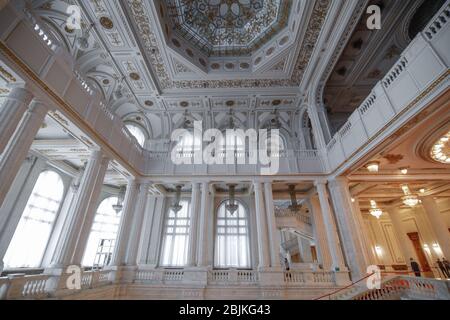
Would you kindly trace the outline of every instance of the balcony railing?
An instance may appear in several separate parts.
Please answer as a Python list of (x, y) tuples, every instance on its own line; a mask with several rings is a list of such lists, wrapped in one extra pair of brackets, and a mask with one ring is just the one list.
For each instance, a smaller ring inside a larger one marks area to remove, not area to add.
[(110, 277), (110, 271), (103, 270), (105, 271), (82, 272), (81, 277), (81, 289), (79, 290), (64, 289), (65, 283), (67, 279), (67, 275), (65, 273), (62, 277), (43, 274), (36, 275), (12, 274), (7, 277), (0, 278), (0, 300), (5, 299), (44, 299), (54, 297), (64, 291), (64, 295), (75, 293), (81, 290), (91, 289), (112, 284)]
[(386, 75), (374, 88), (370, 94), (351, 116), (341, 129), (337, 132), (327, 145), (327, 150), (329, 166), (332, 171), (339, 167), (344, 162), (354, 156), (358, 157), (364, 155), (364, 148), (372, 141), (381, 136), (379, 133), (394, 123), (398, 127), (423, 109), (430, 98), (438, 95), (448, 88), (450, 57), (449, 39), (450, 33), (450, 2), (448, 0), (427, 26), (422, 33), (418, 34), (402, 54), (399, 60)]

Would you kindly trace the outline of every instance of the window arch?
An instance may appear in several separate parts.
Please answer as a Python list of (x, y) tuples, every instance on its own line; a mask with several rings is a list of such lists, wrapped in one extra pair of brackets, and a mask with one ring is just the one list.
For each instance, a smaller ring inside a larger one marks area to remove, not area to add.
[(40, 174), (29, 198), (25, 208), (6, 253), (4, 259), (5, 268), (33, 268), (40, 267), (54, 223), (62, 202), (64, 193), (64, 185), (61, 177), (58, 173), (49, 170), (44, 171)]
[(226, 199), (219, 207), (217, 212), (216, 223), (215, 252), (214, 265), (218, 268), (251, 268), (250, 249), (249, 224), (248, 214), (246, 209), (240, 202), (235, 200), (235, 202), (238, 206), (238, 209), (232, 214), (226, 209), (226, 205), (230, 203), (230, 201)]
[(183, 200), (179, 202), (182, 207), (180, 211), (176, 212), (170, 208), (168, 210), (165, 221), (160, 263), (163, 266), (170, 267), (185, 266), (187, 263), (187, 259), (189, 247), (190, 219), (190, 205), (187, 200)]
[(141, 147), (144, 147), (144, 145), (146, 138), (144, 132), (141, 128), (136, 125), (132, 124), (125, 124), (126, 127), (131, 134), (131, 135), (135, 137), (138, 143)]
[(82, 262), (82, 265), (86, 266), (101, 267), (109, 264), (110, 260), (112, 257), (122, 212), (116, 212), (113, 207), (118, 201), (118, 197), (108, 197), (102, 201), (98, 207), (90, 233)]

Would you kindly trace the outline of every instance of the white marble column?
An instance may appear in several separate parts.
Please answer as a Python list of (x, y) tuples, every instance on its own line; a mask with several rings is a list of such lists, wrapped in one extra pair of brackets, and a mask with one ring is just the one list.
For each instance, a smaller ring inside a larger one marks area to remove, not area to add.
[(409, 262), (411, 257), (412, 258), (416, 259), (416, 255), (412, 244), (403, 226), (403, 222), (402, 221), (400, 212), (398, 208), (390, 208), (385, 211), (389, 216), (400, 247), (406, 264), (409, 268), (410, 266)]
[(298, 243), (301, 256), (303, 262), (306, 263), (311, 263), (313, 262), (311, 250), (311, 244), (309, 240), (297, 236), (298, 238)]
[(82, 229), (89, 203), (98, 178), (103, 175), (106, 170), (107, 165), (103, 157), (103, 153), (99, 150), (93, 150), (89, 159), (80, 184), (76, 198), (72, 205), (68, 214), (68, 218), (65, 224), (52, 259), (51, 268), (61, 268), (71, 264), (72, 263), (75, 250)]
[(324, 270), (332, 270), (332, 260), (330, 252), (328, 237), (324, 223), (323, 217), (320, 206), (319, 198), (316, 194), (310, 197), (308, 204), (310, 209), (312, 213), (313, 221), (313, 232), (316, 243), (316, 247), (318, 255), (318, 259)]
[(25, 113), (16, 131), (15, 131), (0, 160), (0, 208), (3, 203), (7, 193), (13, 181), (29, 151), (35, 137), (42, 124), (49, 109), (47, 105), (37, 100), (33, 100), (28, 109)]
[(25, 88), (21, 87), (14, 87), (9, 94), (4, 103), (0, 105), (0, 156), (5, 149), (7, 145), (29, 105), (33, 97), (32, 93)]
[(267, 227), (269, 232), (269, 236), (271, 264), (272, 268), (281, 268), (280, 257), (280, 234), (277, 228), (275, 215), (274, 206), (272, 184), (271, 182), (267, 182), (264, 184), (265, 204), (267, 219)]
[(144, 215), (144, 219), (142, 225), (141, 236), (140, 240), (138, 256), (139, 256), (138, 261), (138, 265), (146, 265), (148, 261), (148, 256), (150, 244), (150, 239), (152, 231), (153, 222), (155, 215), (155, 210), (158, 197), (148, 194), (146, 202), (146, 209)]
[(213, 231), (209, 227), (209, 222), (212, 217), (210, 207), (209, 182), (203, 182), (201, 188), (200, 218), (199, 221), (198, 244), (197, 246), (198, 250), (197, 255), (198, 267), (208, 267), (208, 250), (209, 252), (208, 234)]
[(339, 226), (342, 242), (348, 265), (353, 276), (353, 280), (360, 279), (366, 275), (366, 268), (371, 264), (366, 259), (364, 249), (357, 222), (357, 215), (352, 204), (347, 179), (342, 177), (339, 177), (329, 182), (330, 193), (335, 212), (336, 220)]
[(159, 262), (158, 255), (160, 250), (162, 238), (163, 228), (163, 224), (164, 218), (166, 214), (166, 206), (164, 205), (167, 200), (167, 198), (163, 196), (157, 197), (155, 206), (153, 222), (152, 224), (150, 238), (148, 253), (147, 258), (148, 256), (147, 264), (152, 267), (156, 267)]
[(422, 204), (430, 223), (433, 230), (436, 235), (438, 242), (444, 256), (447, 260), (450, 259), (450, 237), (447, 224), (443, 216), (440, 212), (436, 202), (432, 196), (422, 197)]
[(193, 182), (192, 185), (191, 203), (190, 222), (189, 243), (188, 248), (188, 257), (187, 266), (193, 267), (197, 265), (196, 257), (197, 248), (198, 242), (197, 244), (198, 234), (197, 236), (198, 230), (198, 226), (200, 206), (199, 202), (200, 198), (200, 182)]
[(342, 271), (348, 270), (345, 265), (335, 221), (332, 213), (330, 205), (327, 191), (325, 182), (317, 181), (315, 184), (318, 193), (323, 220), (327, 236), (328, 245), (330, 252), (332, 264), (332, 270), (338, 269)]
[(259, 269), (267, 269), (270, 265), (270, 258), (269, 241), (267, 225), (264, 201), (263, 195), (262, 184), (261, 182), (254, 182), (255, 200), (255, 204), (256, 218), (258, 241)]
[(134, 216), (135, 211), (136, 199), (138, 192), (138, 185), (134, 179), (130, 179), (127, 184), (120, 223), (118, 232), (115, 244), (115, 248), (113, 254), (110, 264), (112, 266), (121, 266), (125, 265), (126, 259), (126, 252), (128, 244), (128, 240), (130, 236), (132, 228), (132, 224)]
[(315, 104), (309, 104), (307, 108), (308, 112), (308, 115), (311, 121), (311, 124), (315, 141), (315, 142), (317, 149), (322, 150), (326, 148), (326, 142), (323, 130), (322, 131), (322, 126), (320, 122), (319, 114), (317, 108)]
[(362, 245), (366, 263), (374, 265), (376, 264), (376, 258), (373, 251), (371, 249), (371, 243), (370, 239), (366, 225), (363, 220), (363, 218), (358, 199), (354, 197), (353, 207), (355, 214), (355, 218), (356, 218), (355, 222), (357, 225), (357, 230), (362, 241)]
[(126, 260), (125, 261), (126, 265), (133, 266), (137, 265), (138, 254), (139, 246), (143, 233), (142, 227), (144, 219), (146, 212), (146, 207), (148, 195), (149, 188), (151, 184), (147, 182), (139, 184), (139, 193), (137, 197), (135, 211), (131, 233), (128, 240), (129, 244), (128, 244)]

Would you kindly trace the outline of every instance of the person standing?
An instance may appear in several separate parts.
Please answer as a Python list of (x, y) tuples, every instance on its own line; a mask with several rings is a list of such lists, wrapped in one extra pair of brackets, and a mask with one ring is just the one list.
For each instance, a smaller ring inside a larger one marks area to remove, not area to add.
[(447, 277), (448, 278), (450, 278), (450, 264), (448, 260), (446, 260), (445, 256), (442, 260), (442, 264), (443, 264), (446, 271)]
[(439, 269), (445, 278), (448, 278), (448, 275), (446, 267), (443, 262), (444, 261), (442, 261), (438, 258), (436, 262), (438, 266)]
[(420, 267), (418, 263), (412, 258), (410, 258), (410, 264), (413, 271), (416, 277), (421, 277)]

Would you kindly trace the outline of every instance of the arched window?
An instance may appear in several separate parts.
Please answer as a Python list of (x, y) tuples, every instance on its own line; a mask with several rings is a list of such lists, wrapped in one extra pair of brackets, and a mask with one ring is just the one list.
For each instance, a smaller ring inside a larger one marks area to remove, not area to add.
[(134, 136), (141, 147), (143, 147), (146, 139), (143, 130), (137, 126), (132, 124), (126, 124), (126, 127), (130, 133)]
[(113, 207), (117, 202), (118, 198), (116, 197), (108, 197), (101, 202), (98, 208), (90, 233), (86, 248), (84, 254), (82, 265), (86, 266), (101, 267), (108, 265), (112, 256), (118, 231), (121, 216), (122, 212), (116, 212)]
[(40, 174), (38, 179), (29, 198), (24, 211), (7, 250), (4, 260), (5, 268), (22, 268), (20, 267), (33, 268), (40, 267), (51, 232), (64, 195), (64, 185), (59, 174), (53, 171), (45, 171)]
[(182, 209), (175, 213), (170, 207), (166, 216), (164, 230), (160, 264), (163, 266), (168, 266), (173, 267), (186, 265), (189, 246), (190, 218), (190, 206), (188, 201), (180, 201), (181, 208)]
[(225, 208), (229, 201), (225, 201), (218, 207), (216, 226), (215, 255), (214, 265), (218, 268), (251, 268), (249, 230), (249, 224), (247, 211), (241, 203), (237, 201), (234, 202), (238, 205), (238, 209), (233, 213), (231, 213)]

